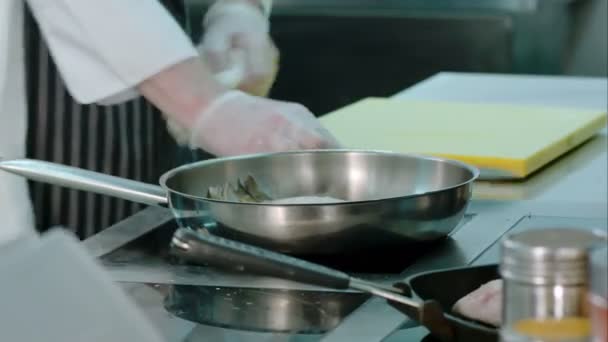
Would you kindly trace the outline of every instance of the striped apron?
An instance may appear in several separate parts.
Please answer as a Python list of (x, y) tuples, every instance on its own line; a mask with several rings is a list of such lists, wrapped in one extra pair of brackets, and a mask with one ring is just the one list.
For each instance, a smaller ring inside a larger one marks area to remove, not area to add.
[[(75, 102), (66, 89), (31, 13), (26, 7), (25, 33), (28, 112), (28, 134), (27, 157), (59, 163), (149, 183), (157, 183), (160, 175), (167, 170), (180, 164), (210, 157), (202, 153), (179, 148), (165, 130), (165, 122), (156, 108), (143, 98), (112, 106), (82, 105)], [(74, 232), (79, 238), (84, 239), (142, 209), (142, 205), (106, 196), (58, 187), (30, 181), (30, 189), (38, 231), (44, 231), (54, 226), (62, 226)], [(188, 32), (186, 9), (182, 1), (176, 0), (161, 1)]]

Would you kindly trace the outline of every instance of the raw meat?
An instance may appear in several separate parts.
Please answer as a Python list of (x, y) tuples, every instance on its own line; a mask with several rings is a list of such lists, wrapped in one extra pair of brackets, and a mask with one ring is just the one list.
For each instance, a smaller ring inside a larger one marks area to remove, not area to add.
[(452, 309), (455, 312), (465, 317), (492, 325), (497, 327), (501, 325), (502, 307), (502, 279), (498, 279), (489, 282), (481, 286), (456, 302)]

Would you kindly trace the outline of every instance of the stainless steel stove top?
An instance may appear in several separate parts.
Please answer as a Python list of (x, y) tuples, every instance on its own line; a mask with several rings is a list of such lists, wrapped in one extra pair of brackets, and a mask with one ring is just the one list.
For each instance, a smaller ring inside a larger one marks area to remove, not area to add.
[[(176, 316), (197, 323), (220, 327), (262, 332), (309, 334), (322, 334), (336, 327), (341, 321), (370, 297), (355, 291), (341, 291), (309, 287), (265, 278), (220, 272), (208, 267), (185, 264), (168, 254), (168, 243), (177, 226), (170, 218), (156, 224), (157, 228), (147, 232), (122, 246), (99, 257), (101, 263), (115, 274), (120, 273), (119, 280), (157, 285), (165, 291), (166, 297), (163, 303), (165, 309)], [(389, 284), (401, 280), (401, 274), (405, 269), (427, 253), (449, 242), (438, 242), (419, 244), (406, 249), (376, 251), (373, 256), (368, 254), (334, 255), (299, 255), (298, 257), (350, 273), (366, 279)], [(468, 214), (456, 231), (474, 217)]]
[[(390, 341), (394, 339), (419, 340), (428, 333), (381, 300), (352, 291), (337, 291), (271, 278), (226, 273), (209, 268), (182, 264), (167, 255), (166, 246), (175, 227), (167, 210), (150, 208), (83, 242), (108, 270), (114, 279), (123, 286), (170, 341)], [(496, 262), (498, 255), (494, 243), (506, 232), (512, 229), (525, 229), (538, 226), (563, 225), (606, 228), (605, 205), (523, 202), (473, 202), (463, 223), (445, 241), (404, 253), (386, 253), (382, 267), (375, 268), (368, 256), (351, 256), (352, 260), (317, 258), (312, 260), (356, 274), (364, 278), (389, 283), (426, 270)]]

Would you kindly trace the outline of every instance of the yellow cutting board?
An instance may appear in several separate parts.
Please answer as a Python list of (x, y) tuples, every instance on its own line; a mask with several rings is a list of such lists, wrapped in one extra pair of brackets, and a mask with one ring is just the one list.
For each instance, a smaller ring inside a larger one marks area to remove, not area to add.
[(590, 138), (606, 125), (608, 114), (596, 111), (548, 107), (416, 101), (380, 98), (367, 98), (321, 117), (321, 122), (348, 148), (387, 150), (397, 152), (431, 155), (459, 160), (479, 167), (485, 178), (524, 178), (556, 158)]

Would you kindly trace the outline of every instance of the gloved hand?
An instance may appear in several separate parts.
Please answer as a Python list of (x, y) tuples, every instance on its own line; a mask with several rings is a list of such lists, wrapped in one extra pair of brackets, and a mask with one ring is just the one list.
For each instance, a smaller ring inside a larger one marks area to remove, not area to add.
[(237, 64), (243, 68), (243, 76), (238, 89), (257, 96), (267, 96), (270, 89), (275, 79), (278, 68), (279, 51), (275, 46), (269, 34), (269, 21), (260, 9), (247, 0), (237, 1), (224, 1), (220, 0), (213, 4), (205, 16), (204, 23), (204, 35), (198, 49), (203, 59), (214, 74), (226, 71)]
[[(339, 148), (339, 144), (333, 136), (324, 128), (310, 111), (301, 105), (294, 103), (277, 101), (250, 95), (240, 91), (234, 90), (225, 93), (215, 100), (201, 112), (192, 128), (187, 130), (190, 136), (189, 141), (190, 148), (201, 148), (217, 156), (226, 156), (255, 153), (279, 152), (293, 150)], [(173, 125), (172, 130), (173, 135), (182, 136), (186, 131)]]

